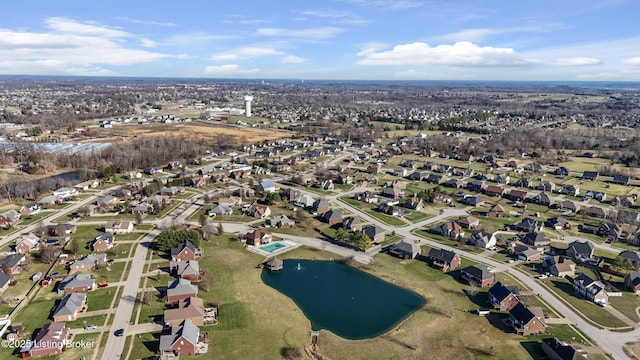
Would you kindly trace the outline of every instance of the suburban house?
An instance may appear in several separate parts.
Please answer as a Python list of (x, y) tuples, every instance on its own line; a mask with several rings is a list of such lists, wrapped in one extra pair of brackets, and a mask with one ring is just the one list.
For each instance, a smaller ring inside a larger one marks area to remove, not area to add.
[(367, 190), (363, 192), (357, 193), (354, 196), (355, 199), (366, 203), (374, 204), (378, 202), (378, 197), (372, 192)]
[(78, 190), (74, 188), (64, 187), (53, 191), (53, 196), (57, 196), (56, 197), (65, 199), (66, 198), (72, 197), (78, 194)]
[(432, 248), (428, 255), (428, 261), (431, 266), (446, 272), (450, 270), (455, 270), (460, 264), (460, 259), (459, 255), (454, 252), (446, 250), (440, 249)]
[(452, 204), (453, 202), (453, 198), (448, 195), (447, 195), (440, 193), (434, 193), (431, 197), (430, 201), (435, 204)]
[(329, 210), (325, 212), (322, 216), (322, 217), (329, 225), (333, 225), (341, 223), (343, 215), (341, 210), (339, 209), (329, 209)]
[(22, 235), (17, 239), (15, 247), (15, 252), (19, 254), (24, 254), (28, 253), (39, 245), (39, 241), (40, 241), (39, 237), (31, 233), (27, 233)]
[(605, 285), (598, 281), (592, 279), (588, 276), (584, 274), (579, 274), (574, 280), (573, 284), (574, 292), (582, 297), (595, 303), (602, 306), (606, 306), (608, 299), (608, 295), (605, 290)]
[(204, 315), (205, 313), (203, 299), (195, 297), (189, 297), (179, 301), (177, 308), (165, 309), (164, 312), (164, 321), (166, 325), (174, 327), (175, 326), (179, 326), (185, 319), (190, 319), (193, 324), (197, 326), (202, 326), (204, 323)]
[(640, 272), (634, 271), (630, 271), (632, 272), (627, 273), (624, 278), (624, 282), (625, 286), (626, 286), (637, 295), (640, 294)]
[(271, 214), (271, 210), (269, 206), (260, 204), (256, 201), (249, 207), (247, 211), (249, 216), (251, 216), (257, 218), (266, 218), (270, 216)]
[(116, 234), (120, 233), (121, 234), (128, 233), (132, 232), (134, 227), (134, 223), (130, 221), (118, 220), (112, 220), (107, 222), (105, 226), (105, 230), (106, 232), (110, 232)]
[(361, 231), (363, 226), (363, 222), (357, 217), (347, 217), (343, 222), (343, 229), (350, 232)]
[(396, 200), (400, 199), (400, 198), (404, 197), (404, 191), (396, 188), (394, 187), (386, 187), (382, 193), (382, 196)]
[(423, 200), (415, 195), (411, 197), (405, 201), (404, 206), (410, 209), (417, 210), (421, 210), (424, 206)]
[(162, 187), (160, 191), (161, 196), (162, 195), (169, 196), (175, 196), (183, 192), (184, 191), (182, 188), (174, 186), (170, 186), (168, 187)]
[(21, 215), (18, 211), (11, 209), (0, 214), (0, 227), (7, 229), (13, 226), (14, 226), (20, 221)]
[(365, 171), (366, 173), (373, 174), (378, 174), (380, 170), (380, 165), (376, 164), (378, 163), (369, 164)]
[(531, 197), (531, 202), (541, 205), (549, 207), (553, 205), (554, 203), (554, 199), (545, 192), (544, 191), (539, 193), (532, 198)]
[(568, 200), (563, 200), (557, 204), (557, 208), (559, 209), (571, 211), (571, 212), (576, 213), (581, 209), (580, 205), (572, 201)]
[(271, 179), (267, 179), (262, 181), (259, 183), (259, 191), (265, 193), (273, 193), (277, 191), (277, 188), (275, 183)]
[(620, 237), (622, 232), (620, 228), (617, 224), (608, 222), (602, 222), (598, 227), (596, 233), (598, 235), (604, 237), (608, 240), (616, 240)]
[(574, 196), (578, 196), (579, 192), (579, 187), (570, 184), (566, 184), (562, 186), (562, 187), (558, 192), (558, 193), (566, 195)]
[(630, 181), (630, 177), (626, 175), (614, 175), (612, 182), (615, 184), (624, 185), (629, 185)]
[(36, 202), (32, 202), (21, 207), (20, 211), (19, 211), (22, 216), (31, 216), (39, 214), (41, 212), (41, 208), (39, 204)]
[(109, 208), (120, 203), (120, 200), (116, 197), (112, 195), (105, 195), (105, 196), (98, 198), (96, 202), (96, 205), (103, 208)]
[(106, 254), (91, 254), (83, 256), (82, 258), (73, 262), (69, 267), (69, 272), (92, 270), (104, 265), (107, 263)]
[(541, 259), (542, 257), (542, 253), (538, 250), (524, 246), (521, 246), (516, 248), (514, 252), (518, 259), (522, 261), (536, 261)]
[(43, 207), (47, 207), (54, 206), (60, 202), (60, 198), (57, 197), (52, 195), (49, 195), (44, 197), (38, 201), (38, 204)]
[(302, 207), (304, 209), (312, 207), (315, 201), (311, 196), (305, 195), (301, 195), (298, 199), (294, 200), (293, 204), (296, 206)]
[(378, 226), (373, 225), (363, 226), (362, 232), (369, 237), (372, 242), (372, 243), (377, 244), (384, 242), (385, 238), (386, 231), (382, 228)]
[(503, 196), (504, 192), (504, 190), (502, 187), (494, 185), (487, 185), (484, 189), (483, 191), (485, 195), (494, 197), (499, 197)]
[(620, 195), (615, 197), (611, 200), (610, 205), (614, 206), (618, 206), (629, 207), (633, 206), (637, 198), (635, 195)]
[(540, 248), (551, 245), (551, 239), (546, 236), (543, 232), (531, 232), (526, 234), (520, 238), (522, 242), (535, 248)]
[(542, 231), (544, 227), (544, 223), (541, 221), (536, 220), (532, 218), (524, 218), (517, 224), (514, 227), (516, 231), (527, 232), (527, 233), (532, 232), (540, 232)]
[(462, 216), (464, 217), (460, 217), (457, 221), (458, 224), (465, 228), (470, 229), (474, 229), (478, 228), (480, 224), (480, 220), (478, 218), (471, 216)]
[(507, 197), (511, 200), (514, 201), (519, 201), (524, 202), (527, 197), (528, 193), (525, 191), (516, 189), (512, 189), (509, 193)]
[(166, 302), (171, 303), (180, 301), (181, 299), (185, 299), (189, 297), (196, 297), (198, 292), (198, 287), (192, 284), (191, 285), (191, 281), (184, 279), (176, 279), (168, 282), (166, 293)]
[(607, 218), (607, 212), (604, 208), (596, 206), (592, 206), (590, 207), (589, 207), (584, 210), (584, 214), (588, 216), (593, 217), (604, 219)]
[(501, 282), (497, 282), (488, 290), (488, 300), (492, 305), (494, 309), (501, 311), (507, 311), (511, 310), (514, 306), (520, 302), (518, 297), (518, 293), (517, 288), (509, 286), (510, 287), (504, 286)]
[(105, 232), (95, 238), (92, 244), (92, 250), (98, 252), (103, 251), (107, 251), (113, 248), (115, 243), (115, 234), (110, 232)]
[(194, 260), (188, 260), (184, 261), (171, 261), (169, 266), (171, 275), (175, 276), (182, 279), (186, 279), (192, 281), (198, 281), (200, 278), (200, 272), (199, 265), (198, 261)]
[(546, 224), (547, 226), (556, 230), (562, 230), (571, 229), (571, 223), (566, 219), (562, 217), (552, 217), (547, 220)]
[(519, 301), (509, 312), (509, 318), (513, 327), (518, 335), (522, 335), (525, 336), (544, 333), (546, 329), (542, 308), (538, 307), (527, 307)]
[(257, 229), (252, 232), (246, 233), (242, 237), (245, 241), (246, 245), (258, 246), (260, 245), (269, 244), (273, 239), (272, 233), (262, 229)]
[(79, 292), (86, 292), (95, 289), (96, 287), (95, 279), (88, 274), (73, 274), (75, 275), (68, 276), (59, 282), (58, 287), (58, 293), (69, 294)]
[(230, 207), (222, 204), (217, 204), (208, 211), (207, 214), (209, 217), (218, 216), (228, 216), (232, 214), (234, 210)]
[(26, 258), (24, 254), (14, 253), (16, 254), (11, 254), (6, 256), (0, 260), (0, 269), (8, 275), (14, 274), (20, 271), (22, 265), (26, 263)]
[(594, 181), (598, 179), (599, 173), (595, 171), (584, 171), (582, 177), (583, 180), (589, 180)]
[(487, 232), (483, 229), (474, 232), (467, 241), (468, 244), (477, 246), (478, 247), (488, 249), (486, 248), (491, 248), (495, 246), (497, 242), (497, 237), (491, 233)]
[(554, 256), (546, 259), (542, 266), (548, 268), (549, 273), (554, 276), (559, 277), (574, 276), (576, 267), (576, 263), (568, 257), (562, 256)]
[(267, 220), (267, 222), (271, 227), (282, 228), (287, 228), (294, 227), (295, 225), (295, 221), (289, 218), (285, 215), (283, 213), (272, 218)]
[(630, 250), (624, 250), (618, 254), (618, 258), (619, 257), (623, 259), (628, 259), (632, 264), (635, 267), (640, 264), (640, 253)]
[(588, 360), (587, 356), (583, 354), (583, 353), (580, 347), (575, 347), (566, 343), (560, 341), (556, 338), (545, 338), (540, 342), (542, 342), (541, 347), (543, 351), (547, 356), (551, 360)]
[(471, 285), (482, 288), (489, 286), (493, 284), (495, 279), (494, 275), (486, 265), (482, 264), (477, 264), (465, 268), (460, 270), (461, 278)]
[(595, 247), (589, 240), (581, 241), (575, 240), (577, 241), (570, 242), (566, 251), (566, 255), (574, 259), (579, 262), (583, 262), (588, 261), (592, 259), (594, 253)]
[(186, 319), (178, 326), (172, 327), (170, 335), (161, 335), (159, 342), (159, 352), (162, 357), (168, 356), (191, 355), (195, 355), (197, 350), (197, 346), (200, 333), (199, 334), (199, 329), (190, 319)]
[(414, 242), (408, 241), (402, 241), (392, 245), (389, 250), (389, 253), (398, 257), (402, 259), (414, 259), (421, 254), (421, 249), (419, 245)]
[(58, 305), (53, 312), (53, 322), (59, 322), (72, 321), (77, 319), (78, 313), (85, 311), (87, 308), (87, 297), (85, 293), (72, 293), (64, 296), (60, 301)]
[(177, 247), (171, 248), (171, 261), (180, 261), (195, 260), (196, 256), (200, 256), (200, 250), (195, 247), (190, 241), (186, 240), (185, 242), (178, 245)]
[(506, 214), (502, 205), (498, 204), (493, 204), (487, 213), (488, 218), (489, 217), (496, 218), (502, 218), (506, 217)]
[(66, 347), (66, 341), (71, 340), (72, 336), (69, 329), (66, 327), (64, 322), (53, 322), (44, 325), (39, 331), (34, 340), (26, 343), (24, 347), (20, 349), (23, 358), (33, 358), (46, 356), (50, 356), (62, 353)]
[(458, 223), (454, 221), (450, 221), (443, 224), (434, 228), (433, 232), (439, 235), (447, 237), (458, 240), (463, 238), (465, 234), (463, 229)]

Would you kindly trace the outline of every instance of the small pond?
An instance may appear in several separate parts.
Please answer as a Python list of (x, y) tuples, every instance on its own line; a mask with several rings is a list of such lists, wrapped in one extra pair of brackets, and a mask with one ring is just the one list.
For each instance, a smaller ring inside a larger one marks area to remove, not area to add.
[(273, 273), (264, 269), (262, 275), (263, 282), (289, 297), (298, 305), (312, 324), (312, 330), (326, 329), (346, 339), (362, 339), (375, 337), (385, 333), (424, 305), (427, 301), (419, 295), (340, 262), (332, 261), (292, 260), (284, 260), (284, 269)]

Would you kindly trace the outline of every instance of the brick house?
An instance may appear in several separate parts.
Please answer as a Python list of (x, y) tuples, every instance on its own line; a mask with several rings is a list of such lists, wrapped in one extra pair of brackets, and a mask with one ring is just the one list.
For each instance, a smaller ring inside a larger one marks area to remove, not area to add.
[(174, 261), (170, 262), (170, 273), (174, 276), (192, 281), (196, 281), (200, 279), (200, 272), (199, 265), (198, 261), (192, 260), (188, 260), (184, 261)]
[(171, 261), (180, 261), (195, 260), (196, 256), (198, 253), (198, 249), (188, 240), (174, 248), (171, 249)]
[(527, 307), (519, 302), (509, 311), (509, 318), (513, 327), (517, 334), (525, 336), (544, 333), (546, 329), (546, 325), (544, 319), (544, 314), (541, 307)]
[(446, 272), (450, 270), (455, 270), (460, 264), (460, 259), (459, 255), (454, 252), (440, 249), (432, 248), (428, 255), (428, 261), (431, 266), (441, 270), (441, 271)]
[(482, 264), (477, 264), (465, 268), (460, 270), (461, 278), (471, 285), (483, 288), (489, 286), (493, 284), (495, 279), (494, 275), (486, 265)]
[(53, 322), (59, 322), (72, 321), (77, 319), (78, 313), (85, 311), (87, 308), (87, 297), (85, 293), (72, 293), (64, 296), (54, 310), (53, 315)]
[(504, 286), (501, 282), (497, 282), (488, 290), (488, 300), (492, 305), (494, 309), (501, 311), (507, 311), (512, 309), (515, 305), (519, 303), (519, 297), (518, 299), (517, 289), (513, 287), (508, 287)]
[(167, 326), (179, 326), (185, 319), (190, 319), (195, 326), (202, 326), (204, 323), (204, 306), (203, 299), (195, 297), (189, 297), (179, 301), (177, 308), (165, 309), (164, 312), (164, 321)]
[(22, 358), (32, 358), (55, 355), (63, 352), (65, 348), (65, 342), (71, 339), (72, 335), (63, 322), (53, 322), (44, 325), (39, 331), (34, 340), (26, 345), (20, 350), (22, 354)]
[(166, 302), (171, 303), (180, 301), (181, 299), (185, 299), (189, 297), (193, 297), (197, 296), (198, 290), (197, 286), (191, 284), (191, 281), (184, 279), (176, 279), (168, 282), (166, 293)]
[(68, 294), (72, 293), (81, 292), (85, 292), (96, 288), (95, 278), (94, 280), (89, 274), (76, 274), (69, 276), (65, 277), (58, 285), (58, 293)]
[(159, 342), (159, 352), (161, 356), (178, 355), (195, 355), (196, 353), (199, 336), (199, 329), (190, 319), (186, 319), (178, 326), (172, 327), (171, 335), (161, 335)]
[(31, 233), (27, 233), (19, 237), (16, 242), (15, 251), (19, 254), (25, 254), (36, 248), (38, 245), (40, 240), (39, 237)]

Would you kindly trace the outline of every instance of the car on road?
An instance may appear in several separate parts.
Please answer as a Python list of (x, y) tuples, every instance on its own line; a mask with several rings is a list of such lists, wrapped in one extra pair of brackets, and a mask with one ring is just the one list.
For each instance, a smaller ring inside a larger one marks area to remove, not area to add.
[(86, 330), (92, 330), (97, 328), (97, 325), (95, 324), (91, 324), (86, 326), (83, 328)]
[(125, 329), (121, 328), (119, 329), (118, 329), (114, 331), (114, 335), (118, 337), (122, 336), (124, 334), (124, 330)]

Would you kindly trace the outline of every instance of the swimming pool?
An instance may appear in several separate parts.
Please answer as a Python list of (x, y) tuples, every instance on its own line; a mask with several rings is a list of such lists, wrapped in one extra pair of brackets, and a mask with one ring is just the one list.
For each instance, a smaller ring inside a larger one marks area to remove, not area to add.
[(261, 247), (258, 249), (265, 251), (269, 253), (273, 253), (273, 252), (286, 247), (287, 246), (283, 244), (278, 242), (275, 242)]

